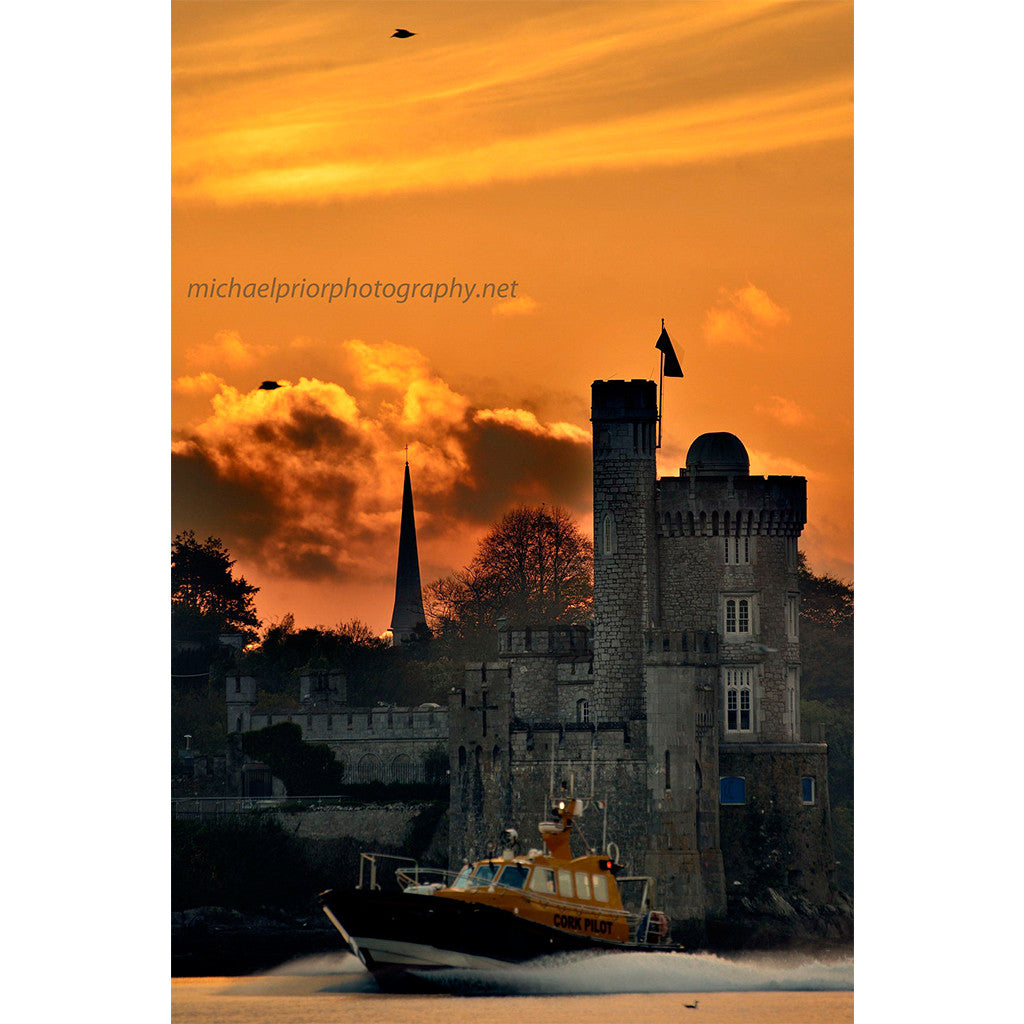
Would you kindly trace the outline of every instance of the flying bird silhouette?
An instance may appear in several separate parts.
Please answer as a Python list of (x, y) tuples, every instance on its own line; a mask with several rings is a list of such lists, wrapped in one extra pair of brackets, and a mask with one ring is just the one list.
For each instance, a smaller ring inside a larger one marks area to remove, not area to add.
[(282, 387), (277, 381), (263, 381), (259, 387), (259, 390), (272, 390)]
[(404, 29), (398, 29), (393, 33), (392, 38), (402, 38), (402, 39), (410, 37), (417, 34)]

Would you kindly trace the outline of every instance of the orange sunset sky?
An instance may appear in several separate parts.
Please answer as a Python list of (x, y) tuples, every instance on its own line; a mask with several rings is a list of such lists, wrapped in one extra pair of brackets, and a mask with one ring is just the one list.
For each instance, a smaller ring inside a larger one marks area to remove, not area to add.
[[(518, 501), (563, 503), (591, 533), (589, 394), (593, 379), (658, 376), (656, 341), (663, 316), (687, 376), (666, 382), (660, 474), (677, 474), (692, 440), (703, 431), (732, 430), (750, 452), (752, 472), (806, 475), (809, 521), (801, 542), (813, 568), (853, 580), (853, 4), (680, 2), (175, 3), (173, 7), (172, 528), (222, 537), (247, 579), (261, 588), (255, 604), (265, 622), (292, 611), (301, 626), (360, 618), (381, 632), (392, 607), (405, 444), (409, 446), (424, 584), (466, 563), (487, 526)], [(517, 283), (504, 296), (439, 298), (188, 297), (189, 283), (233, 280), (242, 286), (264, 282)], [(417, 33), (408, 40), (390, 38), (399, 26)], [(259, 391), (268, 378), (289, 386)]]

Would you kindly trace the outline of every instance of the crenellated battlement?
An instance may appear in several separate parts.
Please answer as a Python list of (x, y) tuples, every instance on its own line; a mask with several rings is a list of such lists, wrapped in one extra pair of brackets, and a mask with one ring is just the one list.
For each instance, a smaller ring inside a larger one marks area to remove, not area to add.
[(549, 625), (545, 626), (503, 630), (499, 635), (499, 652), (503, 655), (511, 654), (524, 655), (562, 655), (589, 656), (593, 648), (592, 637), (587, 627), (580, 626)]
[(706, 537), (717, 536), (799, 536), (806, 522), (806, 480), (802, 477), (774, 476), (766, 477), (744, 476), (695, 476), (682, 469), (679, 476), (659, 479), (657, 506), (657, 527), (660, 536)]
[(684, 664), (705, 666), (716, 664), (718, 660), (719, 644), (719, 637), (716, 631), (665, 629), (649, 629), (644, 632), (645, 642), (645, 664), (660, 663)]

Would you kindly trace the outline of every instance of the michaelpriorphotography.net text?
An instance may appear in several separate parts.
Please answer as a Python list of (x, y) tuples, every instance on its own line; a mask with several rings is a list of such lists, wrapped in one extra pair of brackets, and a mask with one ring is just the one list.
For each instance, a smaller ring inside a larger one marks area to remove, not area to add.
[(353, 281), (349, 276), (343, 281), (310, 280), (304, 277), (297, 281), (273, 277), (268, 281), (241, 281), (231, 275), (227, 280), (214, 278), (207, 281), (188, 282), (187, 298), (266, 299), (276, 302), (293, 299), (321, 300), (331, 303), (337, 300), (364, 299), (383, 299), (403, 303), (412, 300), (437, 302), (457, 300), (466, 303), (473, 299), (516, 299), (519, 282), (515, 280), (498, 282), (463, 282), (454, 277), (440, 281)]

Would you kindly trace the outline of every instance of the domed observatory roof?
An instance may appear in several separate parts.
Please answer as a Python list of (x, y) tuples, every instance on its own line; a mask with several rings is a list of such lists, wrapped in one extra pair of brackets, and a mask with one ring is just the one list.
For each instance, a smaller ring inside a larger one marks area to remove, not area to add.
[(734, 434), (726, 432), (713, 432), (702, 434), (691, 444), (686, 457), (686, 470), (693, 475), (749, 475), (749, 457), (743, 444)]

